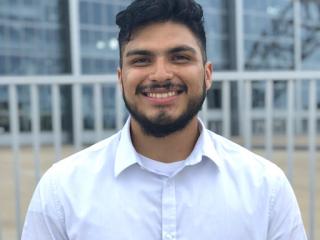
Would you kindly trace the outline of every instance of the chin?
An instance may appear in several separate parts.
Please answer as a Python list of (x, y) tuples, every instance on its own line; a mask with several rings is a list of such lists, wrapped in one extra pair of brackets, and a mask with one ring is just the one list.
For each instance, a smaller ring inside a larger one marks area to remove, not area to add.
[(170, 113), (166, 111), (162, 111), (157, 113), (147, 116), (149, 115), (145, 115), (146, 118), (150, 120), (149, 121), (159, 124), (169, 124), (173, 123), (177, 121), (183, 116), (183, 112), (179, 113), (181, 114), (175, 113)]

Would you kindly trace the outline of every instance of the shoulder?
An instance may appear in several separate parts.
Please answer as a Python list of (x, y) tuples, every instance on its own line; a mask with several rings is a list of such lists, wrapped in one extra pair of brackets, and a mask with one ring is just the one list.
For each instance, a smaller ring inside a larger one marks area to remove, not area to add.
[(218, 155), (221, 159), (221, 174), (228, 187), (234, 188), (238, 193), (241, 192), (242, 196), (245, 196), (245, 201), (249, 201), (253, 204), (255, 202), (261, 204), (265, 202), (265, 208), (268, 209), (268, 216), (277, 215), (272, 213), (275, 211), (281, 212), (282, 208), (290, 206), (294, 210), (296, 215), (295, 219), (299, 221), (299, 210), (293, 190), (285, 174), (280, 167), (279, 167), (271, 161), (264, 158), (223, 137), (211, 132), (209, 133)]
[(118, 144), (121, 136), (121, 131), (95, 144), (61, 160), (51, 166), (43, 176), (40, 183), (48, 181), (52, 181), (59, 185), (64, 185), (70, 182), (82, 181), (87, 178), (91, 178), (94, 176), (102, 174), (110, 175), (113, 170), (114, 159)]
[(278, 181), (286, 181), (286, 177), (283, 171), (275, 164), (270, 160), (268, 160), (261, 156), (223, 137), (208, 130), (210, 138), (214, 148), (222, 163), (222, 169), (225, 173), (235, 177), (235, 179), (248, 181), (260, 185), (264, 185), (266, 184), (274, 188)]
[(271, 161), (264, 158), (223, 137), (212, 132), (208, 131), (212, 143), (221, 161), (221, 174), (224, 184), (231, 193), (233, 189), (239, 201), (243, 200), (244, 203), (250, 203), (248, 209), (256, 207), (260, 219), (265, 215), (269, 225), (268, 232), (268, 236), (273, 239), (276, 236), (282, 236), (281, 239), (306, 239), (302, 220), (298, 204), (292, 188), (284, 172), (275, 164)]

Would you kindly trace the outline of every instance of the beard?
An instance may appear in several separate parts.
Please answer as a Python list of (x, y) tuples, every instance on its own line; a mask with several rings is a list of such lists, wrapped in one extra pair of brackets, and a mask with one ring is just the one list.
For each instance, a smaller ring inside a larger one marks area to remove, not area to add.
[[(151, 118), (147, 117), (143, 112), (139, 111), (136, 105), (129, 103), (125, 95), (124, 89), (122, 86), (123, 95), (123, 99), (126, 106), (128, 110), (131, 115), (138, 123), (145, 134), (151, 136), (159, 138), (164, 137), (179, 131), (185, 128), (188, 124), (198, 113), (201, 109), (204, 101), (206, 97), (206, 90), (205, 83), (203, 80), (203, 88), (201, 94), (188, 99), (188, 101), (185, 111), (176, 118), (171, 117), (164, 108), (163, 110), (159, 106), (159, 112), (156, 117)], [(139, 86), (137, 88), (136, 94), (140, 94), (138, 92)], [(185, 85), (186, 92), (187, 94), (187, 88)]]

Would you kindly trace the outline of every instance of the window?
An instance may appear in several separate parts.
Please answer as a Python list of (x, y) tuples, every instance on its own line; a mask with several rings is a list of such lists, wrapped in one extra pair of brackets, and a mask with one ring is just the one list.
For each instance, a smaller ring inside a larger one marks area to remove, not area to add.
[(214, 84), (213, 84), (211, 89), (208, 91), (207, 100), (208, 108), (211, 109), (221, 109), (222, 107), (222, 86), (221, 82), (219, 82)]
[(1, 134), (1, 133), (8, 132), (9, 130), (9, 115), (8, 96), (8, 88), (3, 86), (0, 86), (0, 136)]
[(52, 129), (52, 111), (51, 92), (51, 87), (47, 85), (44, 85), (39, 87), (39, 97), (40, 117), (40, 127), (41, 131), (51, 131)]
[(319, 42), (320, 30), (319, 26), (320, 12), (320, 1), (303, 1), (301, 4), (301, 22), (302, 20), (301, 29), (301, 42), (302, 52), (301, 56), (302, 60), (302, 68), (310, 70), (320, 70), (319, 64), (320, 60), (320, 47)]
[(102, 4), (97, 3), (93, 3), (93, 23), (97, 25), (101, 25), (102, 23)]
[(106, 129), (114, 129), (116, 128), (115, 111), (115, 87), (113, 86), (109, 86), (105, 85), (102, 89), (103, 103), (103, 128)]
[(89, 22), (89, 4), (86, 2), (81, 1), (80, 4), (80, 22), (83, 24), (88, 24)]
[(0, 54), (0, 75), (3, 74), (5, 74), (7, 72), (6, 65), (6, 60), (5, 56), (1, 56)]
[(274, 108), (279, 109), (283, 109), (284, 111), (287, 107), (287, 85), (285, 81), (275, 81), (274, 84)]
[(262, 81), (260, 82), (253, 82), (252, 85), (252, 108), (264, 108), (265, 106), (265, 85), (266, 85), (264, 81), (262, 83)]
[(85, 130), (93, 130), (94, 128), (94, 113), (93, 94), (93, 86), (91, 85), (84, 85), (82, 88), (82, 109), (83, 117), (82, 122), (83, 120), (83, 126)]
[(270, 2), (263, 0), (251, 1), (253, 0), (246, 0), (244, 3), (244, 22), (245, 58), (245, 68), (248, 70), (271, 69), (277, 69), (282, 70), (289, 69), (293, 69), (294, 65), (293, 32), (293, 6), (292, 1), (289, 0)]

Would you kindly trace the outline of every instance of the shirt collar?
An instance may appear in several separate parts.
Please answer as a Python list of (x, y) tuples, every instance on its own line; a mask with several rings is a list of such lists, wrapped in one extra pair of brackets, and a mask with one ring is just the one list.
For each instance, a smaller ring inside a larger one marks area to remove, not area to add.
[[(132, 143), (130, 131), (130, 117), (129, 117), (121, 131), (119, 143), (116, 154), (114, 170), (115, 177), (119, 176), (120, 173), (130, 166), (140, 162), (138, 153), (136, 151)], [(198, 118), (201, 133), (192, 152), (187, 158), (185, 162), (186, 165), (194, 165), (202, 161), (203, 157), (210, 159), (213, 162), (219, 167), (223, 164), (221, 159), (217, 153), (216, 149), (212, 135), (208, 129), (207, 130), (202, 121)]]
[(198, 119), (200, 131), (200, 135), (191, 154), (190, 154), (186, 160), (186, 165), (194, 165), (200, 162), (205, 158), (209, 159), (210, 160), (217, 165), (218, 168), (221, 167), (222, 161), (216, 150), (215, 144), (215, 140), (213, 137), (212, 133), (206, 128), (204, 124), (199, 117)]
[(139, 157), (132, 143), (130, 131), (130, 117), (129, 117), (121, 131), (120, 136), (119, 144), (117, 149), (115, 161), (114, 170), (115, 177), (116, 177), (123, 171), (130, 166), (136, 163), (139, 163)]

